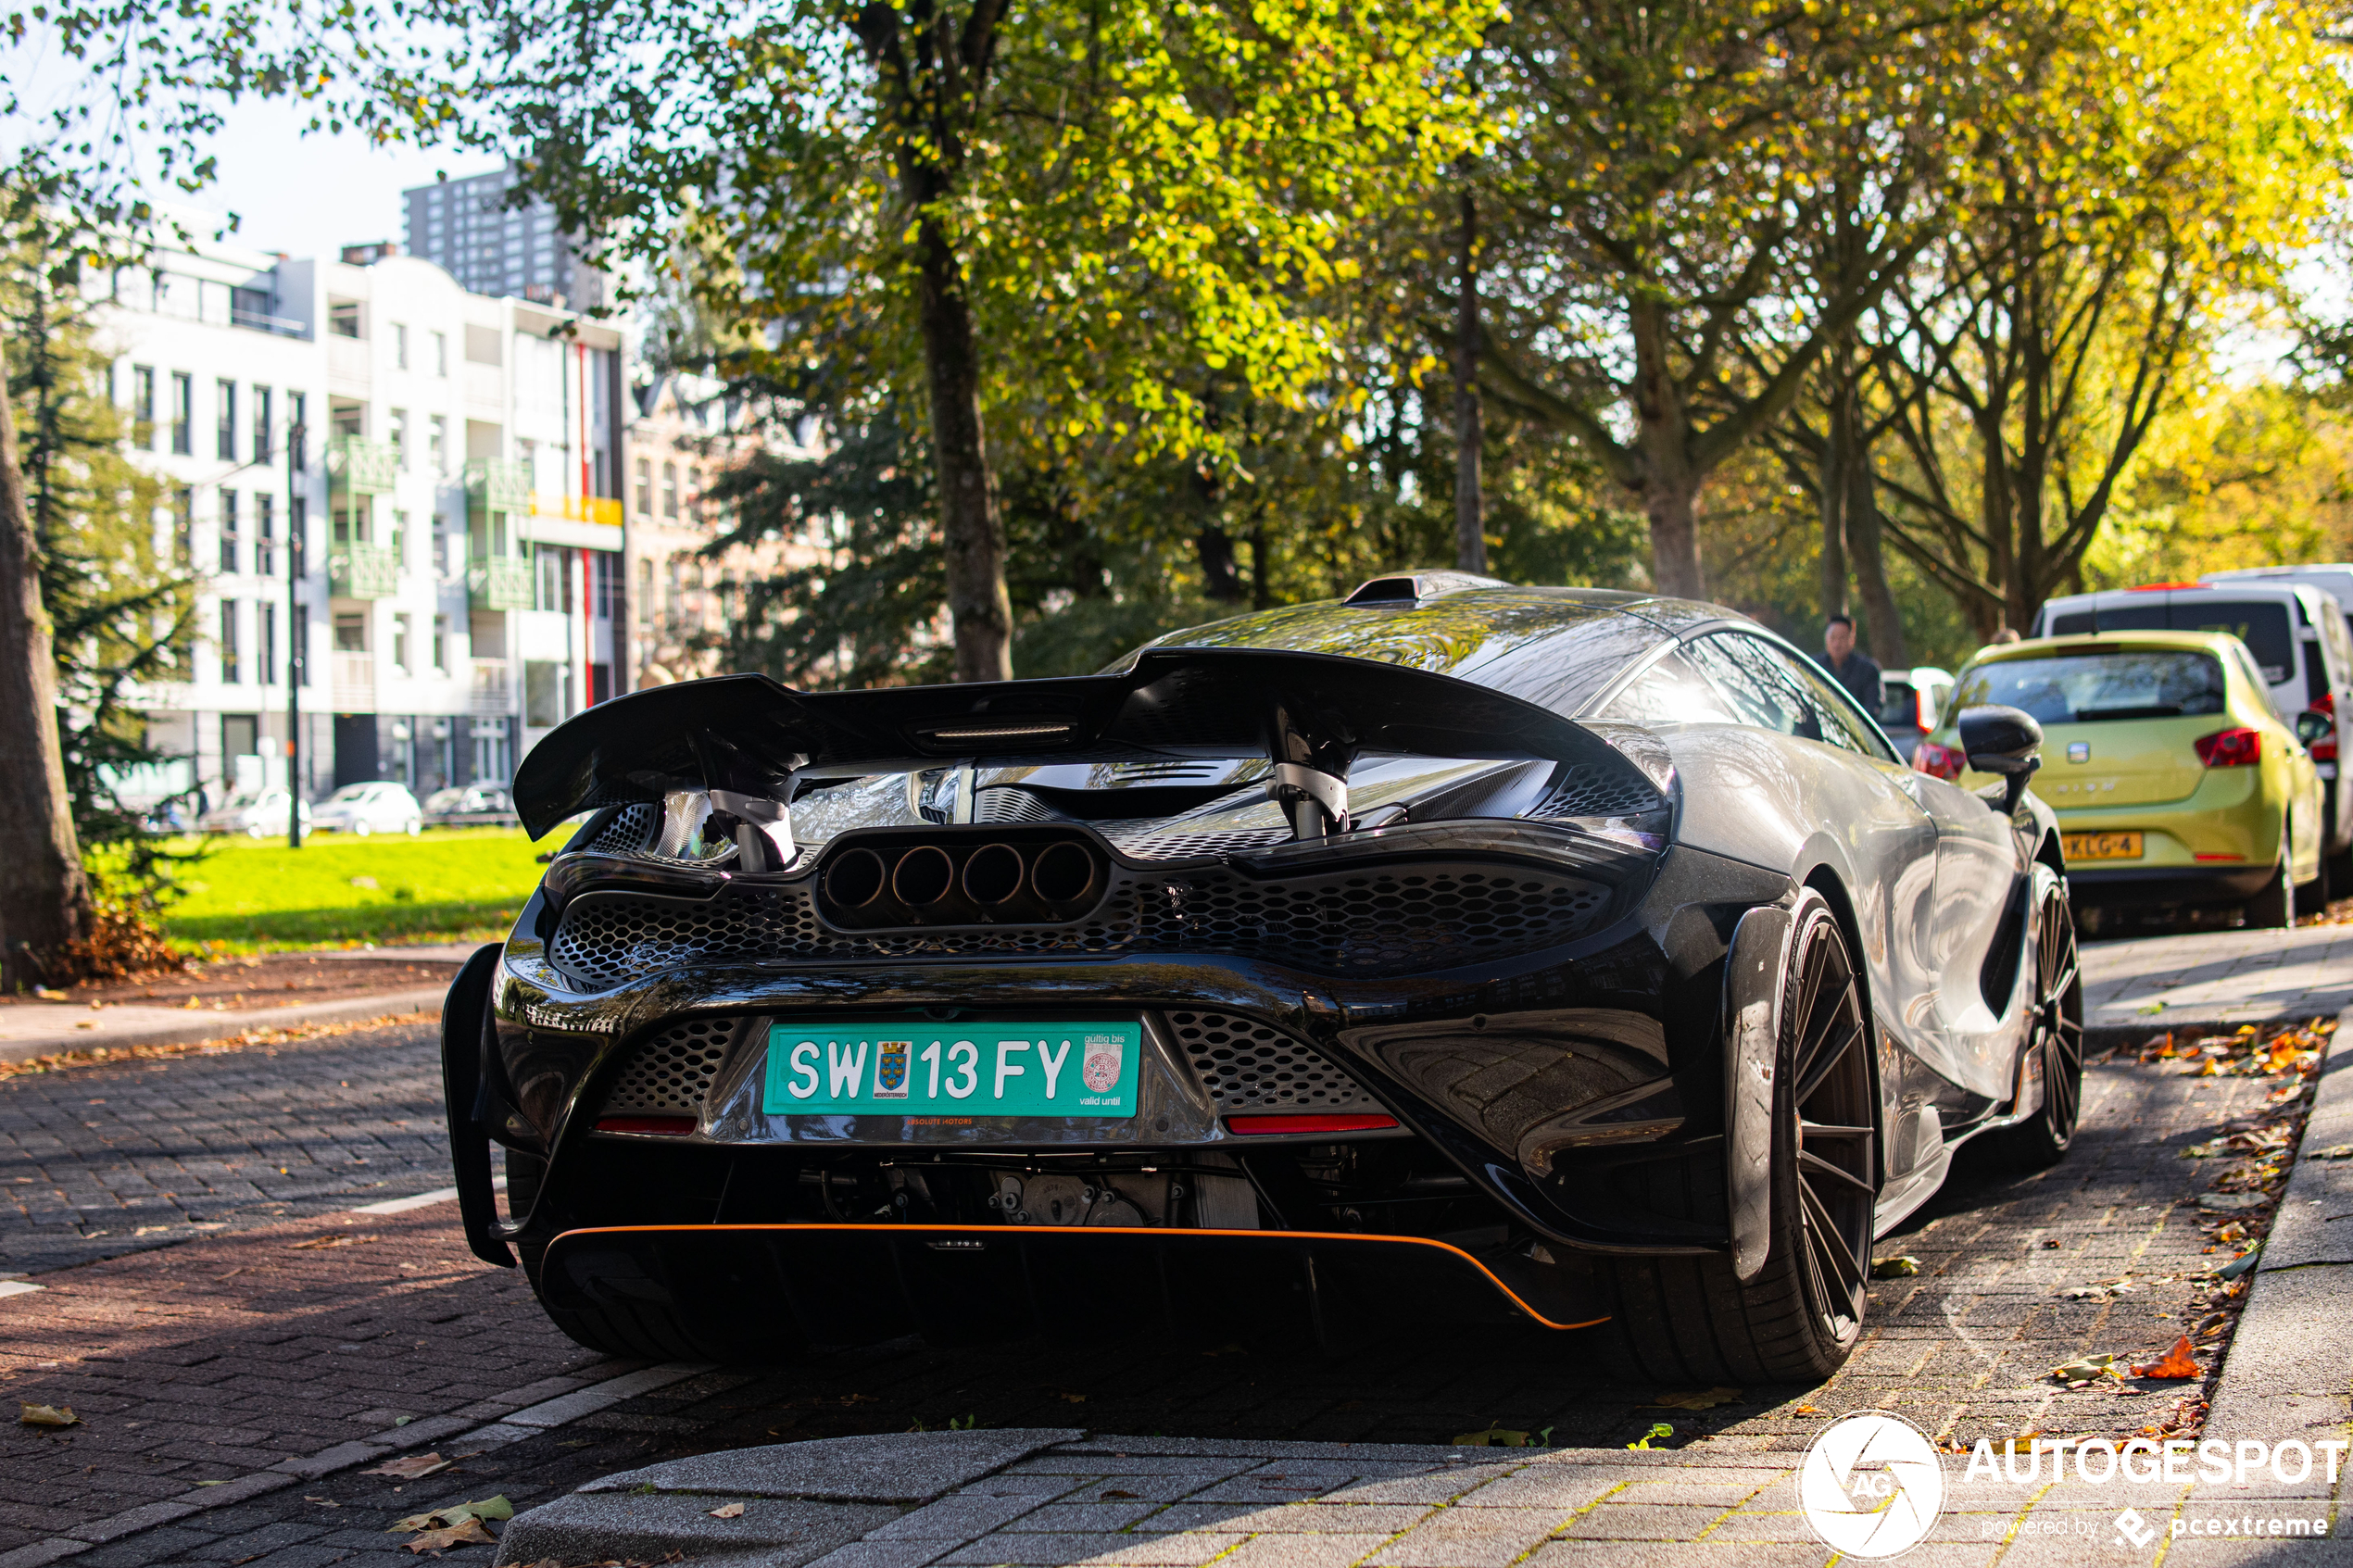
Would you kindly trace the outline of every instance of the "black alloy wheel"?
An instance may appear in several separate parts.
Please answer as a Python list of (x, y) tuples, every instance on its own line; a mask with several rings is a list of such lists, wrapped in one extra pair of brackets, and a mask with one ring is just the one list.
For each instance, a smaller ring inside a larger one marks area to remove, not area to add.
[(1859, 1331), (1867, 1298), (1875, 1196), (1869, 1038), (1850, 956), (1833, 919), (1824, 907), (1795, 934), (1789, 1009), (1795, 1070), (1786, 1135), (1793, 1143), (1805, 1294), (1814, 1327), (1827, 1346), (1850, 1347)]
[(2025, 1050), (2029, 1060), (2039, 1060), (2044, 1089), (2041, 1108), (2014, 1128), (1994, 1135), (2024, 1169), (2044, 1169), (2059, 1161), (2069, 1150), (2080, 1123), (2084, 1058), (2081, 966), (2074, 926), (2063, 881), (2045, 867), (2035, 867), (2038, 909), (2034, 1009)]
[[(1830, 903), (1809, 888), (1798, 897), (1782, 958), (1769, 1178), (1770, 1235), (1766, 1259), (1748, 1280), (1739, 1278), (1730, 1255), (1618, 1258), (1603, 1264), (1614, 1296), (1612, 1333), (1642, 1373), (1665, 1380), (1730, 1384), (1816, 1383), (1836, 1372), (1858, 1343), (1866, 1310), (1879, 1171), (1871, 1033), (1850, 948)], [(1642, 1201), (1674, 1213), (1689, 1188), (1663, 1175)]]

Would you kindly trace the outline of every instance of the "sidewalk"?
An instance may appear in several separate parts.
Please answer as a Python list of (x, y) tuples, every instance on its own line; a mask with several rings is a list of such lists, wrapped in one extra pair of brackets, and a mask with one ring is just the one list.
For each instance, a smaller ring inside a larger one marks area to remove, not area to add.
[(2189, 1026), (2233, 1030), (2242, 1023), (2331, 1016), (2353, 1005), (2353, 924), (2322, 924), (2276, 931), (2232, 931), (2084, 943), (2081, 948), (2084, 975), (2084, 1023), (2098, 1044)]

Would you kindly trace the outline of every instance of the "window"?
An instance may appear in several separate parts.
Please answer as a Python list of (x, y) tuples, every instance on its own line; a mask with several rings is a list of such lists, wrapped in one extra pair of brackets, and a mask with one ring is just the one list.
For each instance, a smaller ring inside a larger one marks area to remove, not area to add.
[(396, 671), (409, 673), (410, 630), (412, 617), (408, 613), (396, 613), (393, 619), (392, 646), (392, 662)]
[(184, 372), (173, 372), (171, 376), (170, 452), (180, 455), (193, 455), (193, 376)]
[(405, 370), (409, 368), (409, 337), (407, 325), (400, 323), (392, 323), (391, 329), (395, 368)]
[(496, 327), (468, 325), (465, 329), (465, 357), (468, 362), (496, 366), (502, 363), (501, 335)]
[(1643, 724), (1737, 723), (1742, 721), (1711, 683), (1683, 657), (1671, 651), (1652, 663), (1612, 699), (1604, 710), (1606, 717)]
[(505, 720), (469, 720), (472, 756), (471, 775), (476, 782), (494, 781), (504, 784), (510, 775), (509, 727)]
[(620, 558), (610, 551), (597, 551), (590, 558), (593, 563), (593, 613), (596, 617), (609, 619), (612, 618), (620, 584)]
[(237, 492), (224, 488), (220, 495), (219, 541), (220, 571), (225, 574), (236, 574), (240, 569), (240, 497)]
[(175, 562), (183, 567), (194, 565), (193, 513), (194, 509), (194, 492), (191, 487), (182, 486), (173, 490), (171, 504), (173, 551)]
[(651, 469), (650, 459), (640, 458), (635, 462), (635, 509), (640, 516), (651, 516), (653, 511)]
[(450, 571), (449, 533), (445, 530), (436, 530), (432, 536), (432, 562), (434, 574), (441, 578), (447, 578)]
[(307, 395), (299, 392), (289, 392), (287, 399), (287, 416), (289, 431), (289, 458), (290, 471), (302, 472), (306, 467), (305, 441), (307, 420)]
[(405, 570), (409, 564), (408, 547), (409, 514), (403, 510), (395, 510), (392, 515), (392, 522), (389, 547), (396, 570)]
[(333, 619), (333, 648), (339, 652), (368, 652), (366, 636), (367, 621), (363, 613), (338, 613)]
[(1815, 740), (1822, 739), (1818, 721), (1784, 669), (1768, 656), (1768, 646), (1739, 633), (1718, 633), (1698, 639), (1685, 649), (1694, 666), (1703, 671), (1725, 698), (1742, 724)]
[(409, 433), (409, 418), (408, 410), (396, 408), (390, 411), (389, 436), (394, 460), (396, 467), (404, 470), (410, 467), (410, 455)]
[(217, 380), (217, 425), (216, 456), (222, 460), (234, 461), (237, 455), (236, 424), (236, 384), (233, 380)]
[(447, 458), (448, 445), (447, 419), (443, 416), (433, 416), (429, 429), (429, 447), (428, 456), (430, 471), (437, 476), (446, 476), (449, 471)]
[(570, 601), (570, 575), (565, 547), (542, 544), (535, 546), (535, 608), (570, 613), (572, 607)]
[(450, 668), (448, 648), (449, 635), (448, 616), (436, 614), (433, 621), (432, 665), (435, 672), (447, 672)]
[(257, 625), (258, 683), (266, 685), (277, 681), (277, 644), (276, 606), (274, 602), (261, 601), (257, 603)]
[(1991, 660), (1967, 671), (1951, 702), (1955, 709), (1994, 704), (2020, 708), (2044, 724), (2078, 724), (2220, 714), (2226, 710), (2227, 686), (2221, 661), (2203, 652), (2095, 646), (2053, 658)]
[(329, 330), (332, 335), (353, 339), (360, 338), (360, 307), (357, 302), (331, 303), (329, 310)]
[(230, 759), (259, 755), (259, 730), (258, 716), (254, 714), (223, 714), (221, 718), (222, 747), (223, 756)]
[(239, 605), (237, 600), (224, 598), (219, 603), (220, 625), (218, 645), (220, 657), (220, 681), (225, 684), (242, 684), (243, 678), (239, 641)]
[(304, 569), (304, 553), (307, 547), (307, 496), (296, 495), (290, 497), (287, 522), (288, 568), (291, 573), (299, 575)]
[(676, 520), (679, 516), (679, 499), (676, 464), (664, 462), (661, 471), (661, 515), (666, 519)]
[(132, 370), (132, 417), (134, 423), (133, 442), (144, 448), (153, 442), (155, 433), (157, 382), (155, 369), (147, 366), (133, 366)]
[(430, 333), (433, 359), (433, 374), (445, 378), (448, 372), (447, 336), (444, 332), (434, 331)]
[(258, 464), (267, 464), (273, 457), (273, 441), (271, 425), (272, 407), (272, 391), (268, 387), (256, 385), (252, 393), (252, 458)]

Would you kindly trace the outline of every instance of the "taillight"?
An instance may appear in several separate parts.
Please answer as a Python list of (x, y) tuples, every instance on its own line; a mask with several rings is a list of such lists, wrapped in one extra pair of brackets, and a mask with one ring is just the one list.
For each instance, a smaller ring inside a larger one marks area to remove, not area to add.
[(1375, 1113), (1311, 1113), (1307, 1114), (1266, 1114), (1228, 1116), (1227, 1122), (1229, 1132), (1241, 1135), (1292, 1135), (1390, 1130), (1399, 1126), (1392, 1117)]
[(2210, 769), (2258, 765), (2262, 759), (2261, 733), (2251, 729), (2239, 728), (2221, 731), (2200, 738), (2194, 743), (2196, 751), (2203, 764)]
[(2334, 696), (2333, 692), (2326, 692), (2310, 701), (2309, 709), (2330, 716), (2333, 726), (2327, 734), (2314, 741), (2309, 748), (2309, 754), (2315, 761), (2333, 762), (2337, 759), (2339, 752), (2337, 734), (2334, 725)]
[(685, 1116), (620, 1116), (601, 1117), (595, 1125), (598, 1132), (673, 1136), (690, 1135), (696, 1130), (696, 1118)]
[(1912, 766), (1914, 770), (1949, 782), (1957, 779), (1966, 767), (1966, 755), (1957, 748), (1924, 740), (1914, 749)]

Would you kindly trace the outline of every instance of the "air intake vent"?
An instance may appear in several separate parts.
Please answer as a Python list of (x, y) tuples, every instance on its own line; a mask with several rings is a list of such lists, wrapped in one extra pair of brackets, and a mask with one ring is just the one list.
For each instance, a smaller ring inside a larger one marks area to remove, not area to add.
[(1539, 804), (1526, 813), (1532, 818), (1556, 818), (1629, 816), (1665, 809), (1667, 803), (1649, 783), (1633, 770), (1622, 766), (1606, 771), (1591, 764), (1577, 764), (1565, 769), (1560, 780)]
[(607, 1097), (601, 1114), (666, 1114), (698, 1116), (711, 1085), (724, 1065), (743, 1022), (736, 1019), (693, 1019), (673, 1025), (639, 1047)]
[(1297, 1039), (1255, 1020), (1214, 1012), (1178, 1011), (1164, 1015), (1172, 1031), (1222, 1113), (1279, 1108), (1327, 1110), (1383, 1109), (1353, 1079)]
[(629, 855), (640, 853), (648, 847), (656, 820), (656, 809), (651, 804), (635, 804), (621, 808), (610, 820), (582, 849), (585, 854)]

